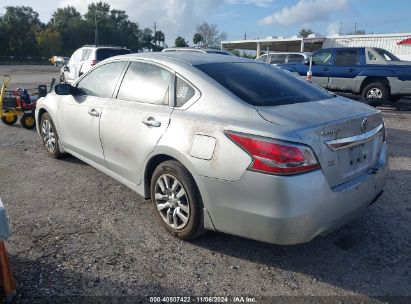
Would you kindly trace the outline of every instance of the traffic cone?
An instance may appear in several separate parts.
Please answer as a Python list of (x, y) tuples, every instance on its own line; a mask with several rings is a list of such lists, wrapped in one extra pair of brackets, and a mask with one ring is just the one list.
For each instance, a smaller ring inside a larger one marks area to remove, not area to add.
[(310, 70), (307, 71), (306, 80), (310, 82), (312, 81), (312, 71)]
[(16, 289), (15, 282), (12, 275), (11, 269), (7, 255), (7, 252), (3, 241), (0, 241), (0, 270), (1, 280), (5, 298), (5, 302), (9, 302), (12, 300), (16, 293)]

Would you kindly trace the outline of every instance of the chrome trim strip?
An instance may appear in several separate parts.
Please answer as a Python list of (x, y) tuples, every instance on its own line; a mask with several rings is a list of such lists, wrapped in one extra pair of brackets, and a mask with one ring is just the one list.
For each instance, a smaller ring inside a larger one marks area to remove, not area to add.
[(383, 130), (383, 124), (380, 124), (379, 126), (367, 132), (362, 134), (344, 138), (333, 140), (325, 141), (325, 144), (333, 151), (335, 151), (355, 146), (366, 142), (369, 141), (375, 136)]

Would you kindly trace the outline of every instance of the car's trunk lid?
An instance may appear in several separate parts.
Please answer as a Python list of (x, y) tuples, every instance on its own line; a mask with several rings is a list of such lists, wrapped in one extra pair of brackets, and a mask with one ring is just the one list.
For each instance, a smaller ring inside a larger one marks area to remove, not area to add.
[(270, 107), (256, 107), (259, 114), (266, 120), (289, 130), (297, 133), (301, 139), (301, 143), (306, 144), (313, 148), (326, 178), (331, 187), (335, 187), (352, 179), (373, 167), (377, 161), (383, 142), (382, 118), (380, 112), (368, 106), (340, 97), (334, 99)]

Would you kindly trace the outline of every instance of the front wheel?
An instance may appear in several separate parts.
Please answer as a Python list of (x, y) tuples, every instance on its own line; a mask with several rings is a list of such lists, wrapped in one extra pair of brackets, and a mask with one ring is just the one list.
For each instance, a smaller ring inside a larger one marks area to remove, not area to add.
[(59, 158), (63, 155), (60, 151), (58, 142), (59, 138), (54, 124), (51, 118), (48, 113), (44, 113), (41, 117), (40, 128), (41, 137), (49, 155), (53, 157), (54, 158)]
[(180, 163), (176, 161), (165, 161), (156, 168), (151, 179), (151, 199), (157, 214), (161, 222), (168, 232), (183, 240), (194, 239), (204, 233), (203, 214), (203, 203), (198, 189), (193, 178), (186, 168)]

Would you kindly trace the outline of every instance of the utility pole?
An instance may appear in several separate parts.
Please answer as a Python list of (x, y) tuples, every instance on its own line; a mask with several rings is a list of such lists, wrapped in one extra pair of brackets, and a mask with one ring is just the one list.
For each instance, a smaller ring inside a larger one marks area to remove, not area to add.
[(244, 36), (244, 40), (247, 40), (247, 34), (245, 32)]
[(154, 22), (154, 39), (155, 47), (157, 47), (156, 31), (156, 22)]
[(343, 22), (340, 22), (339, 36), (340, 35), (342, 35), (342, 30)]
[(96, 16), (94, 17), (95, 21), (95, 45), (97, 48), (98, 44), (98, 27), (97, 20)]
[(354, 35), (357, 34), (357, 22), (355, 22), (354, 27)]

